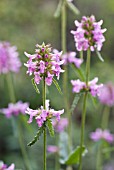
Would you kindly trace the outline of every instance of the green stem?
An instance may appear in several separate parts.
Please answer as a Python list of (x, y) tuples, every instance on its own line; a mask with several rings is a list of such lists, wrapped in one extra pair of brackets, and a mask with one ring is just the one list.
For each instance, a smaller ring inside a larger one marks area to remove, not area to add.
[[(64, 68), (65, 72), (63, 76), (63, 85), (64, 97), (64, 101), (67, 115), (69, 123), (68, 130), (68, 135), (69, 133), (68, 138), (68, 146), (69, 148), (68, 149), (70, 154), (72, 147), (72, 135), (71, 130), (72, 120), (71, 113), (68, 111), (70, 110), (69, 107), (68, 92), (67, 81), (68, 83), (68, 67), (66, 66), (64, 66), (63, 70)], [(61, 38), (62, 43), (62, 47), (63, 53), (66, 53), (67, 49), (66, 44), (66, 34), (67, 36), (66, 31), (66, 2), (67, 1), (63, 0), (62, 12), (61, 19), (61, 25), (62, 29), (60, 30), (62, 30), (61, 34), (62, 40)]]
[[(12, 119), (12, 123), (13, 129), (15, 135), (18, 139), (22, 155), (22, 156), (24, 160), (24, 162), (26, 169), (27, 170), (31, 169), (28, 167), (30, 167), (29, 164), (28, 158), (24, 144), (24, 141), (22, 135), (23, 134), (20, 123), (20, 121), (19, 119), (18, 126), (17, 125), (14, 117), (12, 117), (11, 121)], [(10, 100), (12, 103), (15, 103), (16, 101), (14, 90), (14, 87), (12, 77), (10, 73), (6, 75), (6, 77), (8, 88)], [(18, 127), (18, 135), (17, 137), (16, 129), (14, 129), (14, 127)]]
[(102, 117), (102, 120), (101, 125), (102, 129), (106, 129), (108, 126), (109, 116), (110, 112), (110, 108), (107, 106), (105, 106), (104, 109)]
[[(82, 170), (82, 148), (84, 144), (84, 134), (85, 124), (86, 112), (86, 108), (87, 100), (88, 92), (85, 92), (84, 97), (83, 106), (82, 115), (81, 128), (81, 132), (80, 147), (80, 151), (79, 166), (79, 170)], [(91, 53), (89, 48), (87, 52), (86, 68), (86, 85), (88, 86), (89, 79), (90, 69), (90, 61)]]
[(84, 133), (85, 125), (86, 111), (87, 97), (88, 93), (86, 92), (84, 95), (83, 109), (82, 114), (81, 128), (81, 134), (80, 147), (80, 155), (79, 162), (80, 162), (79, 166), (79, 170), (82, 170), (82, 148), (84, 144)]
[[(45, 76), (43, 79), (43, 108), (46, 109), (46, 87)], [(47, 141), (46, 137), (47, 139), (46, 134), (46, 126), (44, 129), (44, 170), (46, 170), (46, 139)]]
[(101, 145), (103, 144), (100, 144), (99, 148), (98, 149), (96, 163), (96, 170), (102, 170), (102, 154), (101, 149), (102, 151), (102, 146)]
[(83, 61), (83, 51), (80, 51), (80, 57)]
[[(55, 170), (60, 170), (59, 155), (58, 151), (55, 156), (56, 156), (55, 159)], [(56, 136), (56, 146), (58, 146), (59, 138), (58, 133)]]

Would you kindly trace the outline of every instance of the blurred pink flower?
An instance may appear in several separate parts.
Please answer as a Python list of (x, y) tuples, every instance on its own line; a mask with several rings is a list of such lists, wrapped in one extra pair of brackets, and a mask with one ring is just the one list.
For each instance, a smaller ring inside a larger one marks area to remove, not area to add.
[(76, 44), (76, 48), (78, 51), (82, 51), (82, 50), (86, 51), (90, 48), (91, 51), (95, 51), (96, 48), (99, 52), (100, 51), (103, 45), (104, 40), (105, 42), (105, 36), (104, 38), (103, 33), (107, 30), (105, 29), (101, 29), (101, 26), (103, 22), (102, 20), (98, 22), (96, 22), (95, 17), (93, 15), (89, 17), (83, 16), (81, 22), (75, 21), (75, 24), (77, 28), (76, 27), (76, 31), (71, 31), (71, 32), (74, 36), (74, 40)]
[(114, 140), (114, 135), (109, 132), (109, 130), (103, 130), (99, 128), (98, 129), (97, 128), (95, 132), (91, 132), (90, 134), (90, 138), (94, 141), (99, 141), (100, 139), (104, 139), (105, 140), (109, 143), (112, 143)]
[(66, 118), (61, 118), (59, 122), (57, 120), (53, 119), (52, 122), (52, 123), (54, 127), (55, 131), (59, 133), (64, 131), (64, 130), (68, 125), (68, 119)]
[(40, 109), (35, 110), (28, 108), (26, 109), (25, 113), (30, 115), (30, 119), (29, 117), (28, 123), (31, 123), (32, 122), (34, 117), (35, 117), (35, 119), (39, 127), (41, 127), (43, 124), (47, 119), (52, 119), (50, 118), (56, 117), (56, 120), (59, 121), (60, 121), (60, 115), (64, 113), (64, 109), (62, 110), (56, 111), (53, 109), (49, 109), (49, 100), (46, 100), (46, 109), (42, 108), (44, 107), (42, 105)]
[(18, 57), (18, 55), (19, 55), (17, 51), (17, 47), (15, 46), (11, 46), (9, 42), (0, 42), (0, 74), (6, 74), (11, 71), (11, 72), (15, 72), (15, 73), (19, 72), (21, 65), (21, 63)]
[(0, 162), (0, 170), (14, 170), (15, 169), (15, 165), (13, 164), (12, 163), (9, 167), (1, 161)]
[(47, 151), (51, 153), (56, 153), (60, 150), (59, 149), (57, 146), (53, 145), (48, 145), (47, 147)]
[(114, 106), (114, 85), (110, 83), (103, 85), (103, 87), (101, 89), (101, 93), (99, 97), (100, 102), (103, 104), (110, 106)]
[(25, 111), (29, 105), (28, 103), (24, 103), (21, 101), (16, 102), (18, 103), (10, 103), (8, 104), (8, 108), (6, 108), (0, 109), (1, 112), (8, 118), (10, 118), (12, 116), (16, 116), (20, 114), (20, 113), (25, 114)]

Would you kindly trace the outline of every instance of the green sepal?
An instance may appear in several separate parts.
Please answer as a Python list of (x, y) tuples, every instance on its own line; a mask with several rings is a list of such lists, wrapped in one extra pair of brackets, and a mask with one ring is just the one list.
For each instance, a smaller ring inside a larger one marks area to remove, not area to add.
[(34, 136), (33, 140), (26, 145), (31, 146), (35, 144), (39, 139), (39, 138), (43, 132), (45, 128), (45, 126), (43, 124), (42, 127), (39, 127), (38, 131), (36, 135), (37, 136)]
[(68, 2), (67, 0), (67, 5), (68, 7), (74, 14), (79, 15), (80, 13), (80, 12), (76, 6), (71, 2)]
[[(69, 165), (78, 164), (79, 164), (80, 150), (80, 146), (77, 146), (75, 150), (73, 151), (72, 152), (68, 157), (66, 161), (65, 160), (65, 164)], [(82, 149), (82, 156), (86, 156), (84, 155), (88, 152), (85, 146), (83, 146)]]
[(79, 94), (76, 94), (72, 103), (70, 110), (70, 111), (72, 114), (80, 98), (82, 93), (77, 93)]
[(51, 119), (49, 119), (46, 121), (46, 125), (48, 129), (49, 133), (51, 137), (54, 137), (54, 130)]
[(100, 61), (104, 62), (104, 60), (101, 55), (99, 51), (96, 50), (96, 53), (98, 57), (100, 60)]
[(55, 85), (58, 91), (61, 95), (63, 94), (59, 85), (57, 81), (53, 78), (53, 82)]
[(40, 92), (38, 88), (36, 83), (35, 82), (33, 77), (31, 80), (31, 81), (34, 88), (37, 94), (38, 93), (39, 95)]
[(57, 18), (60, 16), (62, 8), (63, 2), (63, 0), (60, 0), (58, 4), (57, 8), (54, 14), (54, 17)]

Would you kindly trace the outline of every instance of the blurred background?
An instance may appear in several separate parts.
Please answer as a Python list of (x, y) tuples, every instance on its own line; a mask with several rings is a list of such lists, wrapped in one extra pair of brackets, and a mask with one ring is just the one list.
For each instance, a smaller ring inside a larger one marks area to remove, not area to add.
[[(21, 71), (17, 74), (13, 74), (14, 85), (16, 97), (16, 101), (21, 100), (24, 102), (29, 102), (32, 109), (36, 108), (42, 104), (42, 99), (41, 95), (36, 94), (32, 86), (31, 79), (32, 78), (25, 74), (27, 69), (24, 67), (24, 63), (28, 60), (24, 54), (24, 51), (33, 54), (35, 49), (35, 44), (42, 44), (42, 42), (49, 43), (56, 49), (61, 50), (61, 18), (54, 18), (54, 13), (56, 9), (58, 4), (58, 0), (0, 0), (0, 41), (9, 41), (12, 45), (16, 45), (18, 50), (20, 59), (22, 63)], [(114, 40), (114, 0), (101, 0), (97, 1), (87, 0), (74, 0), (73, 2), (77, 7), (80, 11), (80, 15), (74, 15), (68, 8), (67, 13), (67, 47), (68, 51), (75, 51), (74, 39), (69, 30), (75, 30), (74, 20), (80, 20), (83, 15), (90, 16), (91, 14), (95, 15), (97, 21), (103, 19), (104, 22), (102, 27), (107, 29), (105, 34), (106, 40), (102, 49), (101, 53), (105, 61), (103, 64), (94, 53), (92, 58), (91, 79), (98, 75), (100, 82), (105, 83), (110, 82), (114, 83)], [(13, 162), (16, 164), (17, 169), (24, 169), (23, 163), (17, 140), (14, 136), (10, 119), (6, 119), (4, 116), (0, 115), (0, 160), (4, 160), (5, 162), (9, 164)], [(32, 170), (39, 170), (43, 169), (41, 161), (43, 159), (42, 142), (42, 136), (40, 142), (36, 144), (32, 147), (27, 147), (28, 152), (30, 159)], [(86, 130), (87, 134), (94, 129), (99, 125), (98, 114), (98, 110), (93, 109), (94, 107), (90, 101), (88, 104), (88, 109), (87, 122)], [(59, 94), (54, 85), (48, 89), (48, 97), (51, 101), (51, 106), (56, 109), (62, 109), (64, 106), (63, 101), (63, 97)], [(8, 92), (7, 87), (6, 79), (4, 75), (0, 75), (0, 108), (6, 107), (10, 101)], [(25, 146), (32, 139), (37, 131), (37, 125), (30, 125), (30, 128), (26, 128), (27, 124), (28, 116), (23, 124), (25, 139)], [(81, 109), (77, 108), (77, 114), (74, 113), (74, 135), (75, 141), (77, 137), (77, 143), (79, 143), (79, 137), (80, 119), (80, 110)], [(85, 170), (94, 170), (94, 156), (86, 157), (86, 166), (89, 161), (89, 167), (86, 167)], [(48, 162), (48, 169), (53, 170), (54, 164), (54, 158), (49, 155)], [(113, 110), (112, 108), (110, 127), (112, 132), (114, 132), (113, 120), (114, 116)], [(75, 73), (69, 67), (69, 80), (76, 77)], [(71, 103), (73, 98), (70, 82), (69, 85), (69, 94), (71, 94), (70, 98)], [(48, 144), (54, 144), (54, 139), (48, 138)], [(62, 77), (59, 83), (62, 88)], [(90, 142), (89, 135), (86, 140)], [(39, 86), (40, 91), (42, 86)], [(92, 162), (91, 164), (90, 158), (91, 158)], [(73, 144), (76, 146), (76, 143)]]

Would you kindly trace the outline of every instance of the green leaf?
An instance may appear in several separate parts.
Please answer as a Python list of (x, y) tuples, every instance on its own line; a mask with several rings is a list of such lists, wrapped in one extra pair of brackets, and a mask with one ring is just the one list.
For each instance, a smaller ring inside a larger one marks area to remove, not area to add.
[[(80, 151), (80, 146), (77, 146), (75, 150), (70, 154), (68, 158), (65, 162), (65, 164), (69, 165), (78, 164), (79, 163)], [(85, 147), (84, 145), (82, 148), (82, 156), (86, 156), (84, 155), (88, 152), (86, 148)]]
[(78, 15), (80, 14), (80, 12), (76, 6), (72, 3), (67, 1), (67, 5), (70, 10), (75, 14)]
[(60, 0), (56, 10), (54, 14), (54, 17), (57, 18), (60, 16), (63, 3), (63, 0)]
[(81, 79), (79, 80), (85, 81), (85, 76), (82, 70), (80, 69), (82, 68), (75, 68), (77, 67), (73, 64), (70, 64), (71, 68), (72, 68), (76, 75), (77, 76)]
[(55, 136), (54, 135), (54, 129), (52, 123), (52, 122), (49, 118), (46, 122), (46, 125), (49, 131), (51, 137)]
[(97, 55), (99, 59), (103, 62), (104, 62), (104, 60), (101, 55), (99, 51), (96, 50)]
[(62, 95), (62, 92), (60, 87), (57, 81), (53, 78), (53, 82), (55, 85), (59, 93)]
[(36, 92), (36, 93), (40, 93), (39, 89), (38, 89), (37, 85), (34, 80), (34, 79), (35, 78), (31, 79), (32, 84)]
[(44, 124), (43, 126), (39, 128), (37, 133), (36, 136), (34, 136), (33, 140), (26, 145), (31, 146), (36, 143), (39, 139), (39, 138), (43, 132), (45, 127), (44, 128)]
[(72, 114), (80, 98), (82, 93), (78, 93), (80, 94), (76, 94), (72, 103), (70, 111)]

